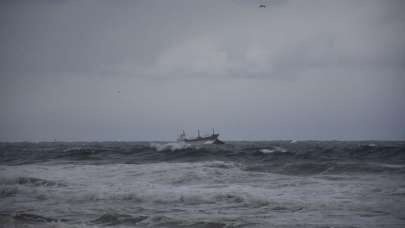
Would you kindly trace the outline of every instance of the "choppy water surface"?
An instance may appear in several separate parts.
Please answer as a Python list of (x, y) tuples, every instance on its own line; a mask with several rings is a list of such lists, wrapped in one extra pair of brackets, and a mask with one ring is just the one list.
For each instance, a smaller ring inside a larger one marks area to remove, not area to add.
[(301, 142), (273, 141), (269, 142), (235, 142), (219, 146), (209, 145), (200, 147), (171, 143), (129, 143), (119, 142), (107, 143), (0, 143), (0, 226), (7, 227), (217, 227), (405, 227), (405, 144), (401, 142), (321, 142), (313, 141)]

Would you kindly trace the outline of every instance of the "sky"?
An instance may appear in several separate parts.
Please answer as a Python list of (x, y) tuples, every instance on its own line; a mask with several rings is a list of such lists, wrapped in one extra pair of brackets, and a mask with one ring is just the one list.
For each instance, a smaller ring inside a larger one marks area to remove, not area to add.
[[(90, 141), (117, 140), (132, 141), (155, 140), (174, 140), (183, 128), (190, 137), (196, 135), (197, 129), (206, 134), (214, 127), (224, 140), (276, 140), (280, 139), (313, 140), (405, 140), (405, 1), (399, 0), (221, 0), (139, 0), (129, 1), (85, 0), (81, 1), (65, 0), (11, 1), (0, 1), (0, 141)], [(258, 8), (259, 4), (266, 4), (267, 8)]]

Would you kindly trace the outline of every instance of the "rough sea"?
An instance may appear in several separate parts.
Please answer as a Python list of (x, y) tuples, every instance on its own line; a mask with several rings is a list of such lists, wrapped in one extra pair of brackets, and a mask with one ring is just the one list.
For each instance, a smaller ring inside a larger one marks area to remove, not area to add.
[(365, 141), (361, 142), (327, 141), (270, 141), (266, 142), (229, 142), (225, 145), (214, 145), (194, 146), (174, 143), (126, 142), (84, 142), (0, 143), (0, 227), (212, 227), (216, 228), (223, 227), (405, 227), (405, 142)]

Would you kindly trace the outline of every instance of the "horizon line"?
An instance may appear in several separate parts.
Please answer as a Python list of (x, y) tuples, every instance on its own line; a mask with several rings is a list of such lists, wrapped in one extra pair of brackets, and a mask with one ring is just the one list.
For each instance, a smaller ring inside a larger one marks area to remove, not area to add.
[[(325, 142), (335, 141), (354, 142), (372, 141), (377, 142), (405, 142), (405, 139), (305, 139), (299, 140), (301, 139), (232, 139), (228, 140), (222, 140), (228, 142), (270, 142), (275, 141), (298, 142), (308, 142), (312, 141)], [(36, 140), (16, 140), (4, 141), (0, 140), (0, 143), (97, 143), (108, 142), (131, 143), (139, 143), (152, 142), (173, 143), (178, 141), (168, 140)]]

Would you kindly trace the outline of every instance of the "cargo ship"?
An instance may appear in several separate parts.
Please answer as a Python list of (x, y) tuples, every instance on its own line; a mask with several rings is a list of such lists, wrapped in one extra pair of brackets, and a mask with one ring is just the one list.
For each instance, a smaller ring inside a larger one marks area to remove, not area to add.
[(212, 129), (212, 134), (210, 135), (204, 136), (200, 136), (200, 132), (198, 129), (198, 132), (197, 137), (193, 138), (187, 138), (184, 129), (182, 132), (178, 137), (177, 142), (182, 142), (192, 144), (224, 144), (224, 142), (218, 139), (219, 135), (217, 132), (216, 134), (214, 129)]

